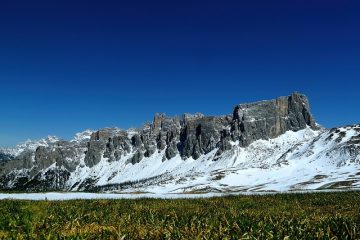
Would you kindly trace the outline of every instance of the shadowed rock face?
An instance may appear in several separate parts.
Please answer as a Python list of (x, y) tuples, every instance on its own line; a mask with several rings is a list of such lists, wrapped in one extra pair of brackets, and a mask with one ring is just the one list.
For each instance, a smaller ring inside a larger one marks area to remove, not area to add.
[(11, 155), (3, 153), (0, 152), (0, 161), (6, 161), (14, 159), (13, 158)]
[[(307, 127), (316, 128), (315, 122), (310, 112), (308, 100), (303, 94), (293, 93), (292, 95), (271, 100), (247, 104), (242, 104), (235, 106), (232, 115), (222, 116), (205, 116), (201, 114), (190, 115), (186, 114), (181, 117), (168, 117), (163, 114), (157, 114), (151, 124), (145, 124), (142, 128), (126, 131), (115, 128), (102, 129), (92, 134), (90, 139), (82, 143), (61, 141), (48, 147), (38, 147), (35, 152), (31, 152), (18, 156), (13, 160), (0, 162), (1, 188), (11, 188), (16, 180), (18, 185), (24, 182), (31, 183), (31, 189), (36, 188), (36, 184), (45, 188), (49, 186), (55, 186), (59, 189), (64, 188), (69, 174), (82, 164), (90, 168), (96, 165), (102, 160), (111, 161), (118, 161), (127, 156), (126, 164), (137, 164), (146, 157), (150, 157), (156, 152), (164, 152), (163, 161), (169, 160), (179, 154), (183, 159), (191, 158), (197, 159), (202, 155), (217, 149), (217, 156), (232, 148), (231, 142), (237, 142), (240, 146), (245, 147), (259, 139), (265, 139), (274, 138), (290, 130), (297, 131)], [(29, 173), (18, 183), (13, 171), (24, 169)], [(63, 173), (65, 179), (59, 180), (59, 173)], [(44, 181), (55, 181), (56, 178), (57, 183), (44, 183)], [(51, 171), (44, 171), (51, 168)]]
[(232, 130), (234, 138), (232, 139), (240, 140), (241, 146), (246, 146), (259, 139), (265, 139), (274, 138), (290, 130), (297, 131), (305, 128), (308, 126), (316, 128), (315, 122), (310, 112), (308, 100), (304, 95), (298, 93), (294, 93), (290, 96), (286, 97), (280, 97), (274, 100), (264, 101), (248, 104), (241, 104), (235, 107), (233, 115)]
[(180, 135), (180, 144), (179, 142), (180, 149), (180, 153), (183, 158), (193, 157), (195, 159), (199, 158), (202, 154), (206, 154), (216, 148), (221, 138), (222, 132), (226, 130), (230, 125), (232, 120), (231, 117), (200, 117), (191, 119), (185, 122)]

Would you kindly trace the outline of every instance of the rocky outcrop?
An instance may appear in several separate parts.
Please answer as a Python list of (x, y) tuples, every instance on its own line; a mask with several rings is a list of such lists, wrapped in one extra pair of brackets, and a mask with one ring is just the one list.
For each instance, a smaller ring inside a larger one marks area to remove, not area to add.
[[(310, 111), (308, 99), (303, 94), (294, 93), (289, 96), (277, 98), (277, 99), (247, 104), (241, 104), (234, 107), (232, 114), (223, 116), (205, 116), (201, 114), (185, 114), (181, 117), (168, 117), (163, 114), (156, 114), (152, 122), (140, 128), (125, 131), (117, 128), (106, 128), (92, 133), (90, 139), (79, 141), (59, 141), (43, 146), (37, 147), (35, 151), (31, 151), (18, 156), (14, 160), (0, 161), (0, 177), (7, 179), (14, 170), (26, 169), (29, 173), (28, 179), (20, 181), (31, 182), (31, 188), (36, 183), (44, 187), (48, 186), (65, 187), (67, 181), (57, 179), (55, 185), (39, 183), (43, 180), (52, 181), (61, 173), (67, 178), (78, 167), (85, 167), (92, 168), (102, 161), (115, 162), (126, 158), (126, 164), (137, 164), (156, 153), (160, 154), (163, 161), (170, 160), (178, 155), (183, 159), (191, 158), (196, 159), (212, 151), (216, 151), (218, 156), (231, 149), (234, 144), (244, 147), (259, 139), (267, 139), (274, 138), (290, 130), (297, 131), (309, 127), (315, 129), (316, 125)], [(15, 180), (10, 178), (10, 180), (2, 180), (3, 188), (14, 186)], [(1, 154), (2, 158), (8, 157)]]
[(231, 149), (230, 141), (238, 141), (241, 146), (246, 147), (254, 141), (260, 139), (265, 139), (274, 138), (290, 130), (296, 131), (307, 127), (316, 128), (315, 122), (310, 112), (310, 108), (306, 96), (298, 93), (293, 93), (292, 95), (271, 100), (258, 102), (249, 104), (242, 104), (235, 106), (232, 115), (216, 117), (214, 116), (205, 116), (201, 114), (185, 114), (181, 117), (168, 117), (163, 114), (156, 114), (152, 123), (134, 131), (131, 136), (128, 132), (117, 129), (102, 129), (92, 134), (88, 147), (85, 159), (85, 164), (90, 167), (94, 166), (100, 161), (102, 157), (107, 158), (111, 161), (119, 160), (123, 156), (131, 152), (135, 152), (130, 162), (133, 164), (140, 162), (144, 156), (149, 157), (157, 151), (161, 151), (165, 150), (165, 158), (170, 159), (174, 157), (178, 154), (184, 159), (191, 157), (195, 159), (215, 149), (218, 149), (218, 156), (223, 152)]
[(287, 97), (280, 97), (274, 100), (264, 101), (248, 104), (241, 104), (235, 107), (233, 114), (233, 121), (231, 126), (232, 138), (234, 140), (239, 140), (242, 146), (247, 146), (256, 140), (274, 138), (290, 130), (297, 131), (305, 128), (308, 126), (312, 128), (316, 128), (315, 122), (311, 114), (308, 100), (306, 96), (298, 93), (294, 93)]
[(231, 117), (211, 117), (199, 116), (201, 117), (192, 118), (184, 121), (184, 125), (181, 131), (180, 136), (179, 150), (182, 157), (185, 158), (193, 157), (195, 159), (199, 158), (203, 154), (205, 154), (215, 149), (219, 141), (221, 136), (221, 132), (228, 127), (231, 123)]

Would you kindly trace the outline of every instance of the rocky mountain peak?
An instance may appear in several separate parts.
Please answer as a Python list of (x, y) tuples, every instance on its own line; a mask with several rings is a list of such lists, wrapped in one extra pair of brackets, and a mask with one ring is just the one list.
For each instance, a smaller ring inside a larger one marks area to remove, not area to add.
[[(304, 94), (294, 93), (289, 96), (281, 97), (271, 100), (236, 105), (233, 110), (232, 115), (216, 116), (206, 116), (200, 113), (192, 114), (185, 114), (181, 117), (169, 117), (164, 114), (156, 114), (152, 122), (137, 129), (124, 130), (117, 128), (106, 128), (95, 131), (86, 131), (77, 135), (73, 141), (59, 141), (55, 144), (39, 146), (18, 156), (13, 160), (2, 163), (0, 174), (4, 179), (3, 186), (13, 186), (19, 184), (27, 189), (35, 186), (33, 185), (18, 183), (8, 175), (17, 171), (26, 172), (29, 179), (35, 181), (30, 184), (45, 184), (40, 186), (45, 188), (54, 187), (55, 182), (48, 185), (42, 181), (55, 176), (44, 176), (46, 169), (52, 169), (58, 174), (63, 174), (62, 184), (68, 184), (67, 182), (75, 170), (84, 167), (92, 169), (100, 164), (117, 162), (127, 165), (136, 165), (155, 157), (160, 158), (162, 162), (171, 161), (174, 157), (179, 157), (184, 160), (191, 159), (197, 160), (203, 156), (214, 153), (207, 161), (217, 161), (230, 151), (236, 146), (244, 148), (258, 140), (266, 140), (275, 138), (289, 131), (297, 131), (308, 128), (316, 129), (315, 121), (311, 114), (308, 99)], [(78, 182), (69, 188), (79, 188)], [(12, 179), (10, 184), (8, 179)]]
[(305, 95), (295, 92), (289, 96), (285, 96), (275, 99), (246, 104), (240, 104), (235, 107), (233, 113), (233, 121), (232, 128), (234, 132), (236, 132), (244, 146), (248, 145), (252, 142), (259, 139), (265, 139), (274, 138), (284, 133), (289, 130), (297, 131), (305, 128), (308, 126), (314, 129), (316, 128), (315, 121), (311, 114), (308, 99)]

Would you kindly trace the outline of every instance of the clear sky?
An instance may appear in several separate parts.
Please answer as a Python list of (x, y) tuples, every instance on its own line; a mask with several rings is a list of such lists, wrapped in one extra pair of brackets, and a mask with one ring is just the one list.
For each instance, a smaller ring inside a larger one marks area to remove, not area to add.
[(280, 1), (240, 1), (197, 1), (193, 0), (139, 1), (135, 0), (123, 1), (54, 1), (0, 0), (0, 146), (11, 146), (21, 141), (53, 135), (69, 139), (78, 131), (114, 126), (122, 128), (135, 127), (151, 120), (156, 112), (163, 112), (169, 115), (199, 112), (209, 115), (229, 114), (235, 104), (287, 95), (294, 91), (300, 91), (309, 97), (313, 113), (318, 122), (327, 127), (356, 123), (360, 123), (360, 13), (359, 1), (333, 0), (301, 1), (292, 0)]

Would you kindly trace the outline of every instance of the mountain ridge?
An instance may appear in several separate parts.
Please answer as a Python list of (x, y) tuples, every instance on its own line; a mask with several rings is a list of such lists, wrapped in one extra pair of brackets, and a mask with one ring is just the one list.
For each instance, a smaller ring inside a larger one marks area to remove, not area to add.
[[(117, 128), (106, 128), (95, 131), (87, 131), (77, 134), (73, 140), (65, 141), (60, 139), (19, 152), (11, 158), (0, 161), (0, 190), (40, 191), (60, 190), (69, 191), (112, 191), (116, 192), (127, 191), (162, 191), (166, 192), (181, 191), (248, 191), (265, 190), (276, 191), (283, 187), (280, 180), (270, 174), (285, 169), (292, 165), (305, 168), (297, 161), (308, 162), (309, 167), (316, 163), (319, 170), (312, 177), (313, 184), (299, 184), (310, 180), (298, 177), (298, 180), (286, 179), (291, 184), (283, 189), (287, 190), (302, 189), (303, 185), (312, 190), (321, 174), (322, 184), (331, 179), (344, 181), (353, 188), (358, 186), (358, 175), (360, 144), (360, 126), (356, 125), (329, 129), (320, 128), (311, 114), (309, 102), (306, 96), (296, 91), (290, 95), (273, 99), (235, 105), (231, 114), (220, 116), (206, 116), (202, 114), (185, 114), (181, 117), (169, 117), (164, 114), (156, 114), (152, 122), (135, 129), (124, 130)], [(327, 173), (327, 169), (337, 169), (340, 165), (341, 170), (351, 167), (351, 174), (339, 176), (335, 173)], [(269, 175), (272, 183), (256, 178), (252, 183), (247, 183), (246, 178), (252, 179), (258, 174)], [(242, 175), (247, 171), (256, 171), (247, 177)], [(1, 153), (8, 157), (10, 151)], [(290, 170), (297, 174), (298, 168)], [(231, 178), (237, 179), (234, 184)], [(269, 173), (262, 170), (267, 169)]]

